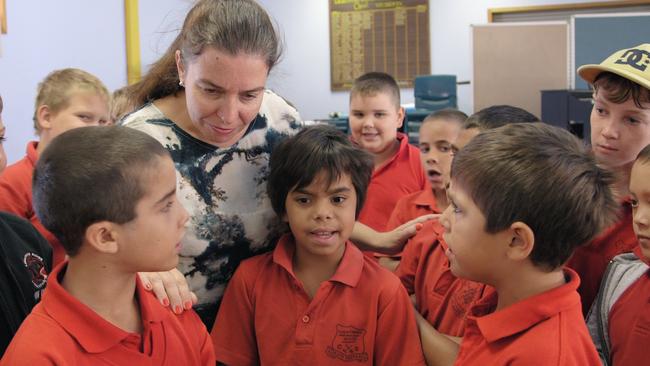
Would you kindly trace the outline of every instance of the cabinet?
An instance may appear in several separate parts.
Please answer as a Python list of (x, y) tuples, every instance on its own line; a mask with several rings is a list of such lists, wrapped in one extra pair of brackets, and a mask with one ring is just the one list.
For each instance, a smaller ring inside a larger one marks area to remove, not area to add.
[(586, 142), (590, 144), (590, 116), (593, 104), (591, 90), (544, 90), (541, 92), (542, 104), (541, 102), (542, 112), (541, 118), (543, 122), (566, 129), (582, 139)]

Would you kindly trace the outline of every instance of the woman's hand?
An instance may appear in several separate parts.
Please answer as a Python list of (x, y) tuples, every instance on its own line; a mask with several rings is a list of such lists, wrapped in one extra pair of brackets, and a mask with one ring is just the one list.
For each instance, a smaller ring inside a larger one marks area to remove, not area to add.
[(169, 306), (172, 311), (177, 314), (181, 314), (185, 310), (189, 310), (197, 301), (197, 297), (189, 288), (187, 281), (181, 272), (176, 268), (166, 272), (142, 272), (138, 273), (145, 289), (152, 291), (158, 300), (165, 306)]

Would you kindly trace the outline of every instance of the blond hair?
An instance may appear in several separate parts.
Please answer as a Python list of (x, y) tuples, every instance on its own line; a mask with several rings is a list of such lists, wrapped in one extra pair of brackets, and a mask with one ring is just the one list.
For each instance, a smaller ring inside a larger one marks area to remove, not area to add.
[(38, 85), (33, 118), (35, 131), (40, 132), (40, 128), (37, 118), (37, 111), (42, 105), (47, 105), (53, 114), (68, 107), (70, 99), (72, 95), (80, 92), (92, 92), (110, 101), (110, 93), (103, 83), (95, 76), (83, 70), (72, 68), (65, 68), (67, 69), (56, 70), (48, 74)]

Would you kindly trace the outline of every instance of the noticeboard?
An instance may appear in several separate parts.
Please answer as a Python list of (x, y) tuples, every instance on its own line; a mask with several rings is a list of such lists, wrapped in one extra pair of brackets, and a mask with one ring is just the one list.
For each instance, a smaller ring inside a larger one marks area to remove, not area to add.
[(385, 72), (393, 76), (401, 87), (412, 87), (415, 76), (430, 74), (429, 0), (404, 0), (400, 1), (372, 0), (330, 0), (330, 46), (331, 68), (331, 90), (349, 90), (355, 78), (367, 72), (374, 71)]

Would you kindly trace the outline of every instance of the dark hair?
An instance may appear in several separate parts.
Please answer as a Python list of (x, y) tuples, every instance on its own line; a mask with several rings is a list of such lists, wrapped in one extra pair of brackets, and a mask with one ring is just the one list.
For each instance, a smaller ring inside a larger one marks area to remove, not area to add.
[(400, 108), (400, 90), (398, 84), (392, 76), (386, 73), (380, 72), (369, 72), (359, 77), (354, 81), (350, 94), (350, 99), (358, 94), (362, 96), (373, 96), (379, 93), (388, 93), (392, 98), (397, 108)]
[(56, 137), (48, 146), (39, 158), (33, 175), (33, 204), (35, 213), (44, 226), (58, 238), (69, 256), (75, 256), (82, 244), (86, 229), (93, 223), (105, 220), (121, 224), (131, 221), (135, 218), (135, 205), (146, 194), (146, 188), (142, 181), (148, 167), (156, 168), (155, 159), (170, 155), (159, 142), (145, 133), (127, 127), (113, 126), (107, 127), (91, 126), (68, 131)]
[(628, 79), (616, 74), (609, 72), (601, 72), (596, 78), (593, 84), (594, 93), (598, 93), (600, 90), (604, 91), (604, 97), (608, 100), (614, 103), (619, 104), (626, 102), (630, 98), (633, 100), (635, 105), (639, 108), (644, 108), (642, 103), (650, 103), (650, 89), (644, 87)]
[(495, 105), (483, 109), (473, 114), (468, 118), (463, 127), (464, 129), (477, 128), (482, 131), (496, 128), (513, 123), (519, 123), (540, 122), (539, 118), (527, 111), (518, 107), (507, 105)]
[(326, 125), (316, 125), (305, 128), (294, 136), (286, 139), (275, 148), (270, 158), (270, 171), (267, 185), (267, 189), (274, 211), (281, 217), (286, 211), (285, 203), (289, 192), (305, 187), (312, 183), (315, 177), (323, 171), (327, 174), (328, 184), (333, 183), (344, 174), (349, 174), (357, 196), (356, 215), (358, 216), (365, 200), (366, 192), (373, 170), (373, 159), (368, 153), (352, 144), (346, 135), (332, 126)]
[(483, 132), (457, 153), (452, 163), (451, 180), (468, 193), (486, 218), (486, 232), (495, 233), (508, 228), (513, 222), (522, 221), (534, 231), (535, 245), (530, 258), (535, 265), (552, 269), (559, 267), (567, 261), (576, 247), (586, 243), (615, 219), (618, 205), (610, 186), (615, 181), (612, 173), (598, 166), (589, 148), (567, 131), (542, 123), (517, 123)]
[(451, 120), (457, 122), (461, 124), (465, 123), (465, 122), (468, 117), (465, 113), (456, 109), (449, 108), (445, 108), (434, 112), (430, 114), (425, 118), (423, 122), (427, 122), (432, 120), (439, 119)]
[(282, 52), (279, 38), (269, 16), (261, 6), (253, 0), (201, 0), (191, 9), (186, 17), (182, 28), (179, 34), (162, 57), (152, 65), (149, 71), (141, 81), (130, 87), (131, 98), (134, 105), (140, 105), (156, 99), (175, 94), (181, 90), (175, 59), (175, 52), (180, 49), (184, 63), (190, 61), (202, 53), (205, 47), (214, 47), (220, 51), (235, 55), (242, 53), (252, 55), (259, 55), (264, 58), (270, 71), (278, 61)]

